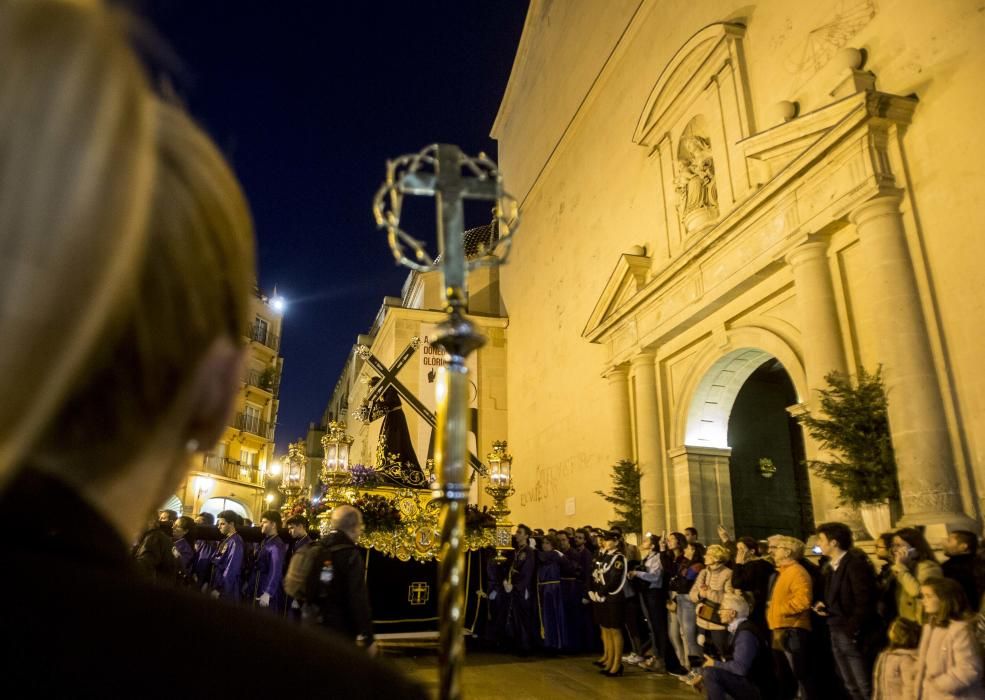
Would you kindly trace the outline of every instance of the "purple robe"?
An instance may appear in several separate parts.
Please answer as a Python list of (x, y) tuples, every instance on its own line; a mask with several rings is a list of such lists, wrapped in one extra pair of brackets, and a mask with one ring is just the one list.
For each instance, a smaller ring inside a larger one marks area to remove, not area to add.
[(256, 568), (253, 591), (254, 600), (265, 594), (270, 594), (269, 610), (279, 615), (283, 614), (286, 595), (283, 588), (283, 581), (288, 544), (276, 534), (265, 538), (261, 546)]
[(494, 561), (498, 553), (488, 554), (485, 567), (486, 577), (486, 592), (489, 604), (487, 617), (488, 625), (485, 637), (488, 641), (499, 642), (503, 637), (506, 615), (506, 595), (502, 584), (509, 566), (509, 561), (500, 562)]
[(183, 537), (173, 541), (172, 552), (175, 558), (177, 569), (178, 581), (183, 585), (187, 585), (191, 580), (192, 571), (195, 561), (195, 551), (192, 545), (187, 538)]
[(538, 552), (537, 585), (540, 634), (545, 649), (560, 651), (567, 636), (567, 628), (562, 599), (561, 586), (561, 562), (564, 556), (556, 551)]
[(516, 551), (508, 573), (508, 579), (512, 585), (512, 590), (506, 594), (506, 616), (505, 633), (519, 651), (526, 652), (532, 648), (537, 632), (535, 626), (536, 604), (536, 565), (537, 551), (529, 545)]
[(213, 566), (212, 589), (219, 592), (220, 598), (236, 602), (241, 599), (241, 577), (245, 554), (245, 545), (241, 536), (237, 533), (233, 533), (221, 542), (213, 558)]
[(561, 588), (562, 606), (565, 618), (564, 636), (562, 640), (562, 648), (569, 652), (579, 652), (587, 648), (583, 639), (585, 626), (583, 619), (585, 612), (589, 610), (590, 606), (583, 604), (582, 600), (587, 596), (582, 574), (582, 568), (583, 557), (574, 548), (570, 548), (565, 552), (561, 552), (563, 556), (560, 562)]
[(218, 542), (215, 540), (197, 539), (194, 544), (195, 554), (195, 561), (193, 567), (194, 578), (196, 585), (200, 588), (211, 581), (211, 572), (212, 560), (218, 548)]
[(576, 631), (580, 650), (593, 650), (599, 647), (599, 634), (598, 629), (594, 622), (592, 607), (588, 602), (588, 591), (591, 584), (594, 565), (594, 556), (588, 547), (584, 546), (579, 550), (575, 549), (572, 557), (578, 564), (580, 582), (579, 591), (581, 595), (579, 602), (579, 611), (577, 618), (572, 626)]

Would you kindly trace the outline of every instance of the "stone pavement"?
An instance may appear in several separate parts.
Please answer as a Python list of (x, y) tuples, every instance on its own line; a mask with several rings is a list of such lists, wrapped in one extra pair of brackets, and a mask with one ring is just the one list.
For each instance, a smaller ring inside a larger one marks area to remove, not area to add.
[[(623, 677), (608, 678), (600, 675), (592, 662), (597, 656), (549, 658), (537, 657), (519, 658), (505, 654), (481, 652), (468, 653), (463, 680), (466, 700), (547, 700), (644, 697), (668, 698), (674, 700), (698, 700), (702, 696), (672, 676), (649, 673), (638, 668), (627, 666)], [(386, 659), (430, 689), (437, 697), (437, 652), (420, 650), (388, 653)]]

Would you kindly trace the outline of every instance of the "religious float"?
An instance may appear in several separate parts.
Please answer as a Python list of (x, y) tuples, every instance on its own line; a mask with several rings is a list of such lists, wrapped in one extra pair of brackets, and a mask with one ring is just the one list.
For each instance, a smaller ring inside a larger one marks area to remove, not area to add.
[[(406, 426), (399, 421), (399, 413), (388, 411), (387, 388), (383, 388), (369, 397), (355, 416), (367, 423), (383, 419), (375, 460), (373, 465), (348, 464), (353, 438), (347, 434), (345, 422), (332, 421), (322, 441), (324, 451), (320, 479), (324, 491), (313, 499), (299, 486), (286, 492), (285, 517), (302, 513), (315, 523), (323, 535), (328, 531), (332, 509), (346, 503), (361, 509), (366, 529), (358, 542), (364, 555), (375, 633), (383, 643), (422, 646), (437, 644), (439, 629), (437, 560), (440, 549), (439, 501), (433, 497), (432, 489), (436, 481), (433, 458), (419, 466), (401, 439)], [(472, 503), (466, 507), (465, 550), (465, 634), (475, 633), (485, 612), (482, 593), (485, 587), (485, 565), (492, 556), (501, 561), (503, 551), (512, 549), (512, 525), (508, 522), (506, 500), (513, 492), (510, 474), (512, 460), (505, 442), (495, 442), (486, 466), (471, 455), (473, 480), (488, 477), (490, 483), (485, 489), (495, 500), (493, 509), (481, 509)], [(284, 482), (304, 483), (303, 470), (307, 461), (303, 442), (290, 444)]]

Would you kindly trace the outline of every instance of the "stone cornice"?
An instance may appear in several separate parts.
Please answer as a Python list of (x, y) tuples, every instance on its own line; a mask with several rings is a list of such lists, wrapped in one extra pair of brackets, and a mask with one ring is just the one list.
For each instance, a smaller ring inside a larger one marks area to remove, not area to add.
[(804, 131), (817, 137), (764, 184), (654, 276), (647, 284), (587, 329), (584, 337), (595, 343), (613, 342), (611, 362), (626, 361), (629, 344), (638, 347), (657, 341), (689, 318), (696, 321), (782, 264), (785, 253), (808, 235), (822, 230), (833, 221), (842, 219), (862, 202), (881, 193), (898, 190), (886, 153), (889, 126), (908, 124), (917, 100), (868, 90), (846, 98), (812, 114), (802, 127), (795, 120), (745, 140), (747, 149), (776, 148), (802, 139)]

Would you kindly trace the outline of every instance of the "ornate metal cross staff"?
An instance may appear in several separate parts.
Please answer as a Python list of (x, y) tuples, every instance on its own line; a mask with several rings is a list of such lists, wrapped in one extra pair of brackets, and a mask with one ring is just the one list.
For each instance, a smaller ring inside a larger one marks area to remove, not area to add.
[[(357, 346), (357, 354), (378, 374), (381, 379), (363, 401), (363, 406), (355, 413), (366, 414), (360, 419), (368, 423), (372, 417), (372, 408), (377, 401), (381, 400), (386, 389), (392, 386), (406, 403), (434, 429), (437, 424), (435, 415), (397, 378), (397, 374), (407, 363), (419, 346), (420, 340), (416, 335), (389, 368), (374, 355), (369, 348), (364, 345)], [(473, 469), (482, 475), (487, 475), (487, 469), (474, 453), (469, 452), (468, 459)]]
[[(386, 228), (390, 245), (397, 262), (418, 271), (441, 270), (447, 317), (434, 344), (445, 351), (445, 364), (439, 371), (437, 387), (437, 448), (435, 454), (438, 476), (434, 499), (441, 501), (439, 566), (440, 668), (440, 698), (447, 700), (462, 698), (461, 673), (464, 661), (463, 619), (464, 615), (464, 525), (469, 483), (466, 472), (469, 392), (467, 356), (485, 341), (465, 317), (467, 298), (467, 271), (481, 265), (496, 265), (505, 263), (518, 219), (516, 201), (503, 192), (501, 178), (494, 162), (482, 154), (475, 158), (468, 157), (455, 145), (435, 144), (416, 154), (402, 156), (387, 163), (387, 178), (374, 199), (374, 214), (378, 227)], [(436, 196), (439, 264), (427, 254), (423, 243), (400, 229), (401, 206), (404, 194)], [(464, 199), (494, 200), (498, 237), (486, 255), (467, 262), (464, 243)]]

